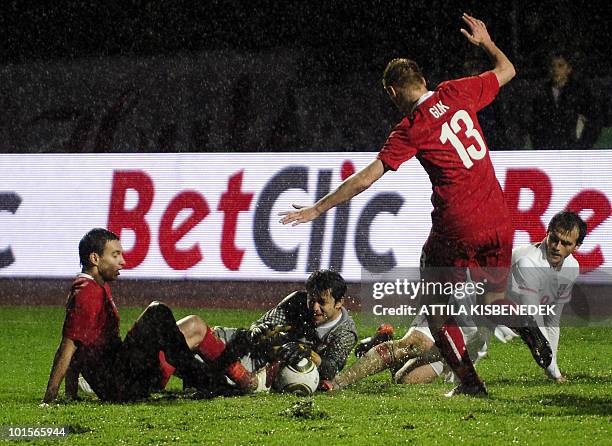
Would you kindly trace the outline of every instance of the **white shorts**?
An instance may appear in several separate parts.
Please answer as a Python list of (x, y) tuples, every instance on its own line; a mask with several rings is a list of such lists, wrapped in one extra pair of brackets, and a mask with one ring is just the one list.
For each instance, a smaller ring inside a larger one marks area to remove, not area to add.
[(413, 331), (418, 331), (424, 335), (433, 342), (435, 342), (425, 316), (423, 315), (419, 315), (414, 319), (408, 333), (409, 336)]

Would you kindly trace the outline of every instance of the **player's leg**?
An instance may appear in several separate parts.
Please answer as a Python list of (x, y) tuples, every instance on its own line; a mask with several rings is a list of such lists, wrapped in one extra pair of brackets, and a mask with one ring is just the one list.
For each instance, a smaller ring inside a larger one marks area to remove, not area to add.
[[(486, 388), (476, 371), (467, 351), (462, 332), (454, 318), (444, 314), (430, 314), (427, 317), (430, 330), (442, 357), (450, 368), (461, 381), (461, 385), (455, 389), (448, 396), (459, 393), (474, 395), (487, 395)], [(424, 247), (421, 262), (421, 276), (425, 284), (445, 284), (449, 282), (454, 283), (466, 280), (465, 268), (459, 267), (460, 261), (465, 261), (467, 265), (468, 256), (463, 245), (451, 240), (440, 238), (431, 233)], [(449, 296), (433, 293), (427, 295), (427, 301), (421, 303), (440, 305), (448, 304)]]
[[(226, 349), (226, 341), (219, 338), (213, 329), (206, 324), (198, 315), (190, 315), (180, 320), (176, 324), (183, 335), (190, 349), (202, 355), (202, 357), (213, 363), (219, 359)], [(247, 370), (239, 361), (233, 361), (225, 368), (224, 373), (244, 390), (249, 391), (253, 390), (257, 387), (256, 383), (257, 379), (255, 375)], [(162, 351), (160, 352), (160, 361), (163, 375), (162, 382), (162, 389), (174, 371), (171, 365), (166, 362)]]
[(124, 379), (123, 386), (123, 399), (132, 399), (146, 396), (155, 388), (159, 387), (163, 378), (160, 366), (160, 350), (166, 361), (176, 369), (183, 379), (188, 379), (192, 381), (197, 389), (204, 393), (210, 391), (211, 377), (211, 370), (195, 358), (184, 337), (177, 325), (171, 310), (165, 304), (156, 301), (150, 304), (140, 316), (129, 331), (123, 343), (117, 366), (122, 371)]
[(443, 361), (437, 361), (429, 362), (431, 359), (423, 358), (413, 358), (406, 362), (406, 363), (394, 376), (394, 382), (398, 384), (428, 384), (433, 382), (439, 377), (443, 370)]
[(236, 383), (245, 393), (258, 390), (258, 379), (255, 372), (249, 370), (243, 365), (239, 359), (248, 353), (237, 341), (236, 335), (238, 330), (233, 328), (219, 327), (214, 329), (208, 326), (205, 328), (205, 334), (202, 340), (195, 349), (203, 358), (218, 365), (230, 379)]
[[(190, 349), (193, 350), (201, 343), (206, 333), (207, 326), (198, 315), (189, 315), (176, 322), (176, 324), (183, 335)], [(164, 352), (160, 350), (159, 354), (160, 370), (161, 368), (162, 377), (159, 388), (164, 389), (172, 375), (176, 372), (176, 368), (169, 363), (166, 359)]]
[(388, 368), (398, 367), (409, 359), (421, 355), (433, 346), (433, 341), (419, 331), (412, 327), (409, 331), (402, 339), (395, 341), (387, 341), (377, 345), (372, 348), (367, 352), (355, 363), (349, 368), (342, 371), (332, 380), (331, 385), (334, 390), (339, 390), (351, 385), (368, 376), (381, 372)]
[[(453, 318), (447, 318), (439, 329), (431, 328), (435, 341), (441, 355), (448, 366), (458, 378), (461, 384), (446, 395), (451, 396), (458, 394), (464, 394), (478, 396), (484, 396), (488, 393), (483, 382), (480, 378), (469, 355), (461, 329)], [(436, 318), (432, 318), (431, 325), (439, 324)]]
[[(475, 257), (478, 267), (469, 269), (475, 281), (483, 282), (486, 278), (487, 286), (486, 292), (481, 298), (484, 305), (503, 307), (516, 307), (516, 303), (506, 298), (506, 291), (510, 269), (512, 254), (513, 232), (511, 225), (481, 234), (480, 238), (475, 243), (478, 247), (478, 252)], [(548, 367), (552, 359), (552, 354), (549, 343), (532, 316), (519, 314), (510, 316), (503, 314), (490, 314), (485, 317), (494, 325), (504, 325), (516, 331), (528, 346), (534, 358), (539, 365), (544, 368)]]

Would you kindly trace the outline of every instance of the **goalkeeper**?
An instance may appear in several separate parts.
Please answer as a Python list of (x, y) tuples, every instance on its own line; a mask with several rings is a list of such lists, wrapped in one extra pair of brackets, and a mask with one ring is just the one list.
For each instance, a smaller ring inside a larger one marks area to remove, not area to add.
[[(318, 368), (321, 381), (333, 379), (344, 366), (358, 338), (355, 323), (344, 306), (347, 285), (339, 273), (328, 270), (320, 270), (311, 274), (305, 284), (305, 290), (294, 291), (250, 326), (249, 330), (224, 327), (211, 327), (194, 314), (179, 321), (182, 331), (189, 337), (201, 339), (195, 353), (204, 361), (217, 368), (219, 373), (226, 376), (229, 389), (223, 389), (218, 393), (227, 393), (233, 389), (238, 393), (248, 393), (268, 390), (280, 365), (296, 363), (308, 356)], [(165, 375), (164, 386), (174, 371), (167, 366)]]

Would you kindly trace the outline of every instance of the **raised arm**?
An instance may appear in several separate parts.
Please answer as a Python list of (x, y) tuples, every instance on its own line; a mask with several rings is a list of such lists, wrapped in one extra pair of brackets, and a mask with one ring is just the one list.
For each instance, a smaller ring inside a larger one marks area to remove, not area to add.
[(471, 43), (482, 48), (486, 52), (494, 66), (493, 71), (497, 78), (500, 87), (506, 84), (515, 76), (516, 72), (514, 66), (503, 52), (495, 45), (488, 32), (485, 23), (465, 13), (462, 17), (465, 23), (469, 26), (470, 30), (462, 29), (460, 31)]
[[(60, 386), (69, 368), (74, 354), (77, 348), (74, 341), (64, 336), (56, 352), (53, 363), (45, 395), (44, 394), (43, 403), (48, 403), (52, 402), (57, 398)], [(73, 389), (69, 389), (70, 392)]]
[(287, 224), (292, 223), (293, 226), (311, 221), (315, 219), (330, 209), (352, 198), (367, 189), (385, 173), (384, 165), (381, 160), (376, 159), (341, 183), (334, 191), (328, 194), (311, 206), (292, 205), (298, 211), (286, 211), (278, 214), (284, 217), (279, 221), (283, 224)]

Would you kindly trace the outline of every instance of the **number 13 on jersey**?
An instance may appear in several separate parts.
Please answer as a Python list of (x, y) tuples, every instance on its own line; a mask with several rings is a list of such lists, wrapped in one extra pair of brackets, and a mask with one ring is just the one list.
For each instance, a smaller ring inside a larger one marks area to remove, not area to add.
[[(473, 166), (473, 160), (481, 160), (486, 154), (486, 146), (482, 136), (476, 128), (469, 114), (464, 110), (459, 110), (451, 117), (450, 121), (443, 124), (439, 139), (444, 145), (448, 140), (457, 152), (467, 170)], [(466, 148), (459, 137), (457, 136), (462, 130), (466, 137), (475, 139), (478, 146), (478, 149), (473, 143)], [(459, 121), (464, 123), (465, 129), (464, 131)]]

